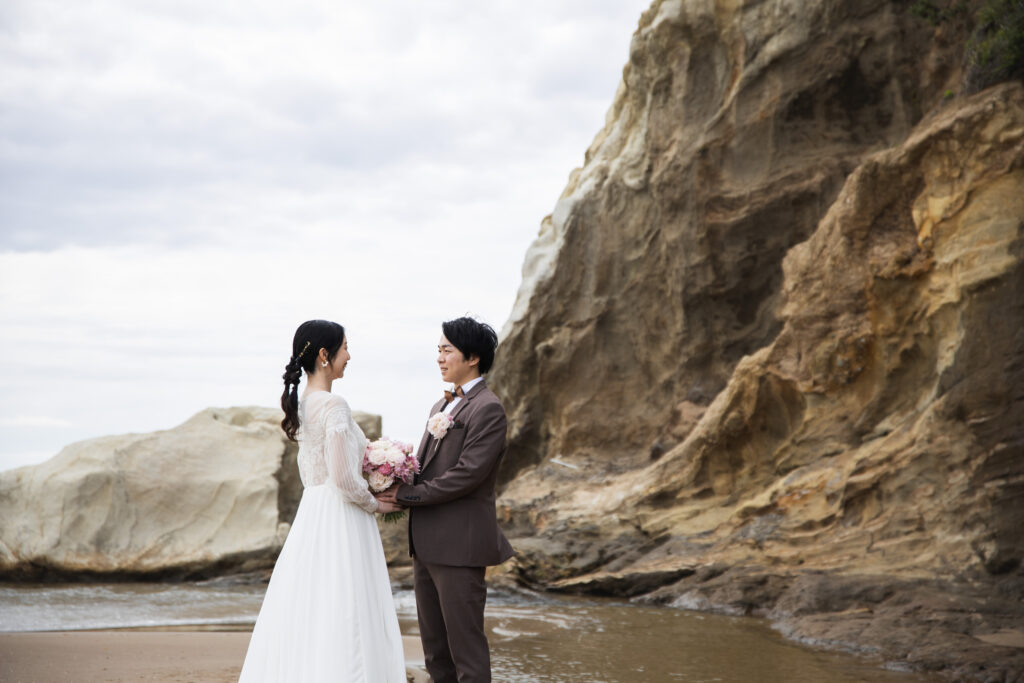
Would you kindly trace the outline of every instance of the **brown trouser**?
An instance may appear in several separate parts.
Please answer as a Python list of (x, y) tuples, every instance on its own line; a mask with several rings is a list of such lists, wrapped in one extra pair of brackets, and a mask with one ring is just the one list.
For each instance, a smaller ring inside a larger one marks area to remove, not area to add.
[(419, 625), (427, 670), (435, 683), (491, 683), (489, 648), (484, 628), (484, 610), (486, 599), (485, 567), (461, 567), (425, 563), (413, 558), (414, 584)]

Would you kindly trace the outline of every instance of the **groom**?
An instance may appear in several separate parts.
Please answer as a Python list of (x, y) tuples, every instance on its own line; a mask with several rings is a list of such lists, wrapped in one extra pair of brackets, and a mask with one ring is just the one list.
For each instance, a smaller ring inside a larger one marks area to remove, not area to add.
[[(454, 388), (432, 407), (428, 424), (417, 453), (421, 470), (413, 485), (398, 485), (377, 497), (409, 507), (409, 545), (413, 559), (415, 596), (427, 670), (435, 683), (481, 683), (491, 681), (489, 649), (484, 629), (485, 566), (500, 564), (514, 555), (511, 547), (496, 523), (495, 484), (499, 463), (506, 449), (506, 415), (498, 398), (486, 386), (482, 377), (491, 367), (498, 338), (492, 327), (464, 316), (442, 324), (438, 361), (442, 378)], [(442, 412), (452, 418), (434, 417)]]

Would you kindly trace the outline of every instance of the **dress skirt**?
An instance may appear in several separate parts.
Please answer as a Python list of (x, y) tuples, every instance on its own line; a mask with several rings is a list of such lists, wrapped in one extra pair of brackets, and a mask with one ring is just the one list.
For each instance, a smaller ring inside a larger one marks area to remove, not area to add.
[(328, 683), (407, 683), (403, 650), (385, 559), (375, 517), (343, 498), (341, 492), (330, 483), (305, 488), (294, 521), (271, 576), (239, 679), (241, 683)]

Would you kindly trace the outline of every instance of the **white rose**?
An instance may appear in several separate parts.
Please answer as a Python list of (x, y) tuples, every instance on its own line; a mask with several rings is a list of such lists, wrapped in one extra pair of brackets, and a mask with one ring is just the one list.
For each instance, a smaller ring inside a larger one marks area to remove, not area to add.
[(392, 448), (387, 451), (386, 456), (387, 462), (394, 467), (400, 466), (404, 463), (406, 456), (402, 451), (397, 448)]
[(370, 450), (367, 455), (367, 458), (370, 463), (375, 466), (379, 466), (383, 464), (387, 461), (387, 455), (385, 449), (381, 448), (380, 444), (371, 444)]
[(394, 482), (394, 478), (391, 476), (384, 475), (377, 471), (369, 473), (368, 480), (369, 484), (372, 490), (379, 492), (389, 488)]
[(453, 423), (452, 417), (440, 411), (428, 420), (427, 427), (428, 431), (434, 438), (439, 440), (443, 438)]

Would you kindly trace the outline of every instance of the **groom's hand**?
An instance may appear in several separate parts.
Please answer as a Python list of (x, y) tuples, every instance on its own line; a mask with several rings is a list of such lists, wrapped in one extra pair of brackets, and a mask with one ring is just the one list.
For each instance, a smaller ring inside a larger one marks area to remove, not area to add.
[(394, 503), (383, 501), (378, 498), (377, 508), (376, 513), (387, 513), (400, 512), (404, 510), (402, 506)]
[(388, 503), (397, 504), (397, 496), (398, 484), (396, 483), (384, 491), (374, 494), (379, 501)]

